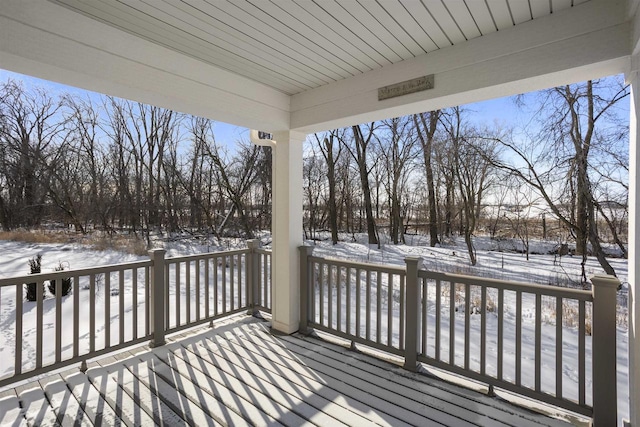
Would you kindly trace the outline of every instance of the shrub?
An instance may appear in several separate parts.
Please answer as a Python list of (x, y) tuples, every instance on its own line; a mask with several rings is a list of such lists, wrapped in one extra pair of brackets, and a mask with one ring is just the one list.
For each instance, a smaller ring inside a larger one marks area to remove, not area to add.
[[(65, 296), (69, 294), (71, 290), (72, 281), (70, 277), (65, 277), (61, 279), (61, 296)], [(55, 296), (56, 290), (56, 280), (50, 280), (49, 283), (48, 288), (51, 294)], [(59, 265), (55, 267), (55, 271), (65, 271), (65, 266), (59, 261)]]
[[(41, 272), (41, 264), (42, 256), (43, 255), (39, 254), (28, 261), (30, 269), (30, 274), (37, 274)], [(36, 301), (37, 297), (37, 283), (28, 283), (26, 286), (26, 301)], [(44, 283), (42, 283), (42, 293), (44, 297)]]

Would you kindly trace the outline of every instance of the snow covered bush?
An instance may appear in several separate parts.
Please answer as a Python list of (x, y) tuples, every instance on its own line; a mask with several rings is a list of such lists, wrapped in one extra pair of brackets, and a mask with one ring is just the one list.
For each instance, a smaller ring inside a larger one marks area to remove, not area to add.
[[(71, 277), (65, 277), (61, 279), (62, 286), (61, 284), (61, 296), (65, 296), (69, 294), (71, 290), (71, 283), (72, 285)], [(50, 280), (48, 286), (49, 292), (54, 296), (56, 292), (56, 280)], [(55, 267), (55, 271), (64, 271), (65, 267), (60, 261), (59, 265)]]
[[(30, 269), (30, 274), (36, 274), (41, 272), (41, 266), (42, 256), (43, 255), (39, 254), (29, 260), (28, 262)], [(26, 301), (36, 301), (37, 297), (37, 283), (28, 283), (26, 286)], [(43, 289), (43, 297), (44, 295), (44, 283), (42, 283)]]

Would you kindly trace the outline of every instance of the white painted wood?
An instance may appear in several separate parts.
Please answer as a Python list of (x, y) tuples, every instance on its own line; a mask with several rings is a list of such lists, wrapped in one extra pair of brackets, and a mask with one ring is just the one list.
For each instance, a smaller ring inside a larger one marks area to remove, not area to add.
[(554, 13), (567, 8), (571, 7), (572, 1), (574, 0), (552, 0), (552, 12)]
[(475, 22), (478, 26), (482, 35), (485, 35), (497, 31), (497, 29), (490, 12), (489, 8), (482, 2), (471, 1), (466, 3), (467, 7), (468, 7)]
[(509, 28), (513, 26), (513, 22), (510, 15), (507, 3), (507, 0), (485, 0), (490, 10), (491, 14), (498, 29), (498, 31), (503, 30)]
[[(530, 1), (525, 2), (520, 0), (508, 0), (509, 7), (513, 21), (516, 25), (528, 21), (532, 19), (532, 12), (530, 9)], [(546, 3), (543, 1), (538, 1), (538, 3)]]
[(305, 30), (298, 29), (294, 24), (289, 24), (299, 31), (310, 31), (309, 37), (315, 40), (317, 39), (316, 34), (323, 38), (327, 43), (326, 47), (338, 57), (360, 72), (368, 71), (379, 66), (379, 64), (360, 50), (353, 44), (344, 39), (335, 28), (336, 26), (310, 13), (304, 8), (295, 3), (288, 0), (272, 0), (272, 3), (281, 10), (285, 11), (294, 18)]
[[(114, 372), (118, 370), (113, 367), (107, 368), (103, 367), (91, 368), (86, 372), (88, 378), (106, 402), (115, 410), (122, 421), (128, 426), (141, 426), (152, 425), (154, 422), (152, 417), (139, 406), (129, 394), (125, 393), (123, 389), (118, 385), (120, 376), (113, 378), (109, 376), (109, 372)], [(121, 371), (125, 369), (122, 365), (118, 364)]]
[[(319, 60), (311, 49), (300, 42), (293, 32), (283, 27), (272, 27), (270, 22), (263, 20), (266, 18), (256, 8), (252, 15), (241, 7), (252, 8), (248, 3), (242, 3), (234, 4), (226, 2), (215, 2), (209, 3), (202, 1), (194, 1), (198, 8), (212, 15), (218, 16), (230, 25), (242, 28), (252, 37), (258, 40), (267, 38), (272, 40), (274, 44), (286, 54), (306, 65), (314, 68), (322, 74), (324, 82), (329, 82), (344, 77), (338, 72), (328, 67)], [(250, 27), (244, 23), (253, 23)]]
[[(295, 3), (289, 2), (281, 6), (270, 1), (257, 3), (261, 10), (290, 29), (298, 40), (304, 39), (304, 43), (314, 44), (320, 48), (320, 54), (330, 66), (334, 66), (339, 68), (349, 75), (355, 75), (370, 69), (370, 68), (361, 63), (343, 49), (344, 41), (337, 43), (333, 41), (331, 36), (336, 34), (330, 28), (319, 23), (316, 18), (311, 16), (305, 17), (304, 15), (305, 11), (297, 6)], [(323, 28), (318, 30), (317, 25), (318, 23)], [(300, 12), (304, 13), (300, 18)]]
[[(203, 426), (216, 424), (199, 406), (180, 393), (175, 384), (168, 383), (153, 372), (150, 368), (147, 361), (141, 361), (137, 363), (127, 363), (126, 367), (135, 378), (123, 384), (123, 388), (131, 395), (140, 400), (142, 406), (153, 414), (155, 420), (161, 420), (166, 426), (188, 423), (186, 424)], [(164, 404), (166, 408), (170, 408), (170, 412), (158, 411), (160, 401)], [(151, 357), (147, 355), (143, 357)]]
[(419, 47), (419, 50), (412, 50), (415, 56), (438, 49), (437, 45), (433, 41), (414, 16), (410, 14), (400, 0), (396, 0), (396, 2), (381, 2), (380, 5), (394, 20), (402, 25), (402, 31), (404, 31), (416, 42)]
[[(296, 86), (297, 90), (302, 90), (319, 85), (323, 82), (314, 68), (304, 66), (271, 47), (267, 42), (256, 46), (257, 41), (236, 30), (233, 26), (228, 26), (204, 14), (199, 13), (188, 4), (181, 2), (173, 4), (162, 2), (158, 2), (151, 5), (138, 0), (127, 0), (128, 4), (147, 13), (153, 13), (163, 22), (189, 32), (191, 43), (198, 43), (201, 47), (205, 61), (215, 65), (221, 65), (217, 55), (235, 63), (233, 71), (259, 81), (263, 78), (268, 85), (270, 80), (280, 85)], [(209, 52), (213, 48), (216, 52)]]
[[(391, 62), (373, 48), (365, 41), (357, 37), (353, 37), (353, 33), (349, 27), (345, 26), (339, 21), (337, 17), (332, 16), (325, 8), (326, 4), (322, 1), (321, 6), (310, 0), (294, 0), (294, 2), (302, 8), (311, 16), (323, 23), (334, 31), (342, 38), (345, 45), (351, 45), (360, 52), (356, 57), (359, 61), (369, 64), (373, 61), (376, 69)], [(286, 0), (275, 0), (284, 7), (288, 4)]]
[[(219, 399), (227, 407), (241, 414), (246, 419), (254, 421), (258, 425), (266, 426), (275, 424), (294, 425), (309, 425), (306, 419), (296, 414), (297, 406), (303, 403), (301, 399), (290, 400), (282, 398), (279, 391), (268, 383), (258, 383), (252, 378), (247, 376), (244, 367), (231, 372), (225, 371), (218, 365), (214, 365), (200, 358), (183, 347), (173, 349), (172, 353), (158, 354), (168, 366), (164, 369), (173, 369), (190, 379), (197, 388), (206, 392)], [(197, 346), (194, 344), (188, 347)]]
[[(575, 8), (532, 21), (458, 45), (357, 76), (293, 96), (291, 122), (292, 128), (307, 132), (336, 128), (369, 121), (440, 108), (545, 88), (551, 86), (624, 72), (628, 65), (628, 46), (629, 28), (623, 7), (591, 1)], [(377, 88), (431, 73), (435, 74), (435, 89), (378, 102)]]
[(70, 85), (152, 104), (253, 128), (266, 129), (268, 124), (274, 128), (288, 128), (289, 98), (283, 93), (256, 82), (202, 62), (134, 36), (50, 2), (5, 0), (0, 11), (0, 63), (2, 68)]
[(387, 45), (391, 47), (402, 59), (408, 59), (421, 54), (425, 53), (414, 40), (409, 37), (406, 33), (389, 15), (377, 2), (361, 3), (355, 3), (343, 2), (342, 4), (352, 15), (357, 17), (366, 26), (374, 30), (375, 34)]
[(640, 121), (638, 115), (640, 111), (640, 58), (634, 55), (632, 72), (627, 75), (627, 80), (631, 85), (631, 94), (629, 128), (630, 132), (629, 153), (629, 240), (628, 272), (629, 292), (629, 394), (630, 421), (631, 426), (640, 426), (640, 409), (637, 403), (640, 399), (640, 228), (639, 224), (640, 208)]
[(457, 24), (451, 16), (444, 3), (439, 1), (425, 2), (425, 6), (451, 42), (455, 45), (456, 44), (465, 41), (465, 35), (460, 30)]
[(25, 390), (19, 393), (19, 398), (25, 418), (29, 426), (53, 426), (57, 424), (57, 417), (46, 397), (43, 390), (39, 386)]
[(361, 15), (362, 10), (353, 2), (340, 3), (334, 0), (321, 1), (321, 7), (334, 18), (342, 22), (339, 24), (343, 26), (352, 34), (350, 37), (356, 36), (388, 62), (392, 63), (400, 61), (403, 58), (376, 35), (377, 28), (373, 26), (372, 18), (367, 14)]
[[(421, 402), (412, 401), (396, 394), (393, 390), (389, 390), (387, 379), (370, 375), (360, 376), (356, 369), (303, 348), (296, 339), (287, 341), (286, 347), (275, 350), (273, 345), (268, 346), (271, 350), (266, 356), (273, 362), (284, 365), (296, 371), (306, 371), (343, 395), (351, 399), (359, 400), (384, 414), (387, 414), (413, 425), (428, 425), (437, 424), (454, 426), (469, 426), (473, 425), (469, 420), (465, 420), (462, 414), (460, 416), (452, 414), (461, 411), (460, 407), (438, 408), (427, 406), (434, 403), (432, 399), (423, 397)], [(239, 343), (243, 345), (250, 341), (259, 348), (266, 345), (260, 337), (248, 335)], [(343, 381), (346, 375), (350, 376), (348, 382)]]
[[(268, 377), (281, 376), (296, 387), (308, 390), (328, 401), (327, 407), (334, 406), (341, 408), (336, 410), (341, 412), (346, 410), (353, 413), (355, 417), (360, 417), (383, 426), (406, 426), (410, 425), (407, 421), (390, 414), (379, 413), (371, 408), (371, 402), (367, 400), (363, 393), (353, 399), (341, 389), (332, 386), (319, 375), (315, 374), (313, 370), (298, 364), (294, 360), (290, 364), (291, 354), (286, 357), (281, 356), (277, 353), (271, 354), (278, 346), (272, 347), (266, 353), (263, 348), (254, 344), (251, 340), (259, 338), (249, 335), (245, 339), (237, 341), (215, 339), (220, 346), (229, 350), (223, 356), (233, 359), (237, 358), (251, 360), (261, 368)], [(223, 352), (207, 344), (206, 349), (211, 352)], [(197, 353), (206, 360), (212, 356), (205, 354)]]
[(401, 3), (408, 12), (418, 23), (421, 27), (429, 36), (431, 38), (438, 48), (442, 48), (451, 46), (451, 41), (443, 31), (433, 17), (420, 1), (409, 0), (400, 0)]
[(302, 214), (302, 200), (303, 178), (302, 172), (303, 156), (302, 144), (307, 135), (295, 132), (276, 132), (272, 135), (276, 145), (272, 151), (273, 161), (273, 210), (274, 214), (272, 219), (273, 241), (272, 248), (272, 264), (278, 268), (272, 268), (272, 321), (274, 329), (289, 334), (299, 329), (299, 296), (298, 247), (303, 243)]
[[(181, 363), (174, 364), (173, 369), (154, 355), (145, 355), (143, 367), (151, 369), (147, 375), (154, 376), (154, 381), (160, 378), (179, 392), (182, 399), (189, 407), (197, 406), (202, 412), (202, 417), (212, 417), (218, 423), (225, 423), (236, 426), (251, 425), (248, 420), (252, 421), (256, 426), (283, 425), (275, 419), (258, 410), (249, 402), (240, 403), (228, 389), (226, 384), (220, 383), (213, 385), (208, 383), (207, 379), (204, 375), (185, 364)], [(184, 417), (189, 415), (189, 409), (180, 414)], [(188, 400), (183, 399), (183, 394)]]
[(20, 426), (27, 425), (27, 421), (24, 417), (23, 411), (20, 407), (18, 398), (15, 396), (11, 396), (0, 399), (0, 425), (14, 426), (16, 427)]
[(278, 370), (265, 359), (256, 360), (256, 354), (249, 353), (243, 348), (224, 341), (219, 346), (217, 341), (204, 340), (196, 345), (190, 345), (185, 348), (189, 350), (175, 354), (196, 367), (201, 366), (204, 372), (210, 376), (215, 375), (223, 375), (213, 370), (217, 368), (224, 372), (223, 378), (232, 375), (258, 391), (264, 390), (267, 394), (287, 411), (295, 411), (318, 425), (345, 425), (357, 426), (375, 425), (374, 421), (353, 412), (341, 406), (333, 404), (333, 401), (321, 396), (323, 385), (312, 380), (306, 381), (300, 379), (296, 373), (290, 370)]
[(533, 18), (534, 19), (550, 14), (550, 1), (543, 1), (529, 0), (529, 6), (530, 6)]
[(42, 380), (43, 390), (53, 409), (57, 416), (58, 422), (64, 427), (92, 426), (92, 424), (79, 404), (74, 395), (70, 392), (65, 383), (60, 376), (55, 376)]
[[(451, 15), (456, 24), (460, 29), (465, 39), (472, 39), (481, 35), (480, 31), (473, 18), (466, 3), (471, 3), (460, 0), (453, 1), (443, 2), (443, 4)], [(486, 10), (486, 5), (482, 8)]]

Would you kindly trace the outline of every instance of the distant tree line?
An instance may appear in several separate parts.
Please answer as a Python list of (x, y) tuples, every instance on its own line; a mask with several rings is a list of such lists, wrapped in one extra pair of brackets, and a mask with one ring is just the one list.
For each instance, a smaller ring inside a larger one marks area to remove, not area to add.
[[(513, 108), (524, 106), (534, 109), (531, 121), (521, 129), (474, 123), (471, 112), (457, 107), (347, 127), (309, 136), (304, 159), (304, 231), (307, 238), (317, 238), (325, 230), (335, 244), (344, 234), (367, 233), (369, 244), (381, 244), (381, 237), (395, 244), (404, 242), (408, 231), (427, 234), (431, 247), (455, 235), (464, 238), (471, 264), (477, 263), (473, 237), (481, 232), (496, 238), (507, 236), (520, 239), (528, 254), (528, 240), (535, 235), (550, 236), (548, 224), (553, 219), (575, 245), (577, 255), (595, 254), (607, 273), (614, 273), (605, 256), (602, 243), (613, 243), (626, 255), (628, 176), (628, 113), (621, 101), (630, 93), (620, 77), (560, 87), (517, 97)], [(0, 225), (4, 230), (39, 227), (46, 221), (66, 224), (82, 234), (98, 228), (107, 232), (126, 230), (148, 239), (152, 232), (198, 231), (220, 236), (253, 237), (257, 231), (271, 228), (271, 148), (240, 142), (230, 148), (215, 141), (213, 121), (113, 97), (85, 98), (70, 95), (54, 96), (39, 88), (27, 88), (12, 79), (0, 85)], [(546, 208), (537, 222), (533, 217), (540, 205)]]
[(553, 218), (565, 235), (557, 238), (574, 243), (576, 255), (595, 255), (607, 273), (615, 273), (606, 259), (602, 243), (614, 243), (626, 257), (628, 177), (628, 112), (622, 102), (630, 93), (619, 76), (606, 79), (554, 88), (516, 98), (513, 108), (533, 108), (531, 121), (521, 129), (476, 124), (471, 119), (471, 112), (457, 107), (340, 129), (314, 135), (305, 164), (305, 231), (308, 238), (316, 238), (318, 231), (328, 230), (334, 243), (338, 242), (338, 233), (368, 233), (369, 244), (379, 244), (382, 230), (391, 243), (403, 243), (408, 229), (419, 230), (428, 235), (431, 247), (456, 234), (464, 238), (471, 264), (477, 263), (473, 238), (480, 231), (498, 239), (507, 228), (513, 237), (520, 239), (528, 255), (529, 240), (533, 237), (549, 238), (549, 220)]
[(271, 148), (254, 146), (241, 141), (232, 151), (217, 143), (214, 137), (214, 122), (181, 114), (165, 109), (105, 96), (98, 105), (90, 99), (67, 95), (54, 96), (39, 88), (26, 88), (19, 82), (9, 80), (0, 86), (0, 225), (4, 230), (39, 227), (44, 221), (63, 222), (82, 234), (97, 228), (109, 232), (126, 230), (148, 239), (150, 233), (159, 230), (172, 232), (190, 230), (206, 231), (217, 236), (230, 234), (252, 237), (256, 230), (269, 228), (271, 220)]

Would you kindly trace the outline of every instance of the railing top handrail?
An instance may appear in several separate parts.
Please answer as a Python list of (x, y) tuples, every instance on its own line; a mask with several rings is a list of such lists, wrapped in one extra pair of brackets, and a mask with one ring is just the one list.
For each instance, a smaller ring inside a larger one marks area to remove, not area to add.
[(254, 251), (257, 253), (262, 254), (270, 254), (272, 253), (272, 249), (268, 248), (258, 248)]
[(592, 301), (593, 297), (590, 291), (575, 289), (563, 288), (555, 286), (535, 284), (497, 279), (486, 278), (452, 273), (437, 272), (428, 270), (419, 270), (418, 275), (421, 278), (445, 281), (461, 284), (468, 284), (523, 292), (528, 293), (545, 295), (578, 300)]
[(170, 257), (165, 258), (166, 263), (172, 263), (193, 261), (200, 260), (217, 257), (237, 255), (240, 254), (245, 254), (250, 252), (250, 249), (246, 248), (241, 249), (221, 251), (215, 252), (210, 252), (199, 254), (195, 254), (182, 256)]
[(404, 266), (387, 265), (383, 264), (358, 262), (346, 260), (342, 260), (317, 256), (312, 256), (308, 258), (312, 261), (320, 262), (340, 266), (353, 268), (367, 270), (373, 270), (395, 274), (407, 274)]
[(11, 286), (18, 284), (31, 283), (54, 279), (81, 276), (85, 276), (93, 274), (99, 274), (136, 268), (143, 268), (153, 266), (152, 260), (143, 260), (126, 263), (103, 265), (103, 266), (64, 270), (62, 271), (42, 272), (40, 273), (0, 278), (0, 287)]

